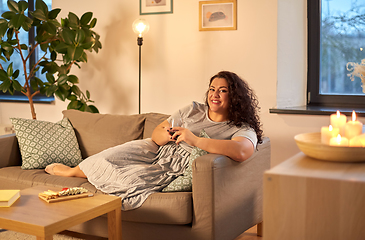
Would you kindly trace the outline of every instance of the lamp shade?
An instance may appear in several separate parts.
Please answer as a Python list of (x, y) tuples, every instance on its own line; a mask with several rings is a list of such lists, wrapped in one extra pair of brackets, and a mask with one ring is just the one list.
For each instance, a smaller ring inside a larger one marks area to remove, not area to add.
[(144, 34), (148, 32), (149, 28), (149, 24), (146, 20), (142, 19), (138, 19), (134, 21), (132, 26), (133, 30), (137, 35), (138, 33), (138, 37), (143, 37)]

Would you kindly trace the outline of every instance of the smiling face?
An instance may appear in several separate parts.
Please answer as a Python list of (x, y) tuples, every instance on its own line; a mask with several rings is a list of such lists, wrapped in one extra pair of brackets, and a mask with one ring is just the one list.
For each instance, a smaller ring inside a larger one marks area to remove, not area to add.
[(228, 85), (227, 81), (223, 78), (217, 78), (213, 79), (210, 85), (208, 94), (207, 98), (207, 102), (209, 106), (209, 116), (211, 120), (219, 122), (228, 120), (228, 112), (230, 103), (229, 98), (229, 92)]

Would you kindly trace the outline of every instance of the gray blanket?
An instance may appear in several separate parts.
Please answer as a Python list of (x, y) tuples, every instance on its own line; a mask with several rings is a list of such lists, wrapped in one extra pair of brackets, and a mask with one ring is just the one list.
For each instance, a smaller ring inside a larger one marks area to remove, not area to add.
[(129, 142), (124, 144), (107, 149), (86, 159), (79, 164), (80, 168), (86, 175), (90, 183), (103, 192), (121, 197), (122, 199), (122, 210), (130, 210), (140, 207), (150, 194), (160, 191), (178, 176), (183, 174), (187, 166), (190, 153), (180, 146), (172, 142), (160, 147), (154, 143), (151, 139), (144, 139)]

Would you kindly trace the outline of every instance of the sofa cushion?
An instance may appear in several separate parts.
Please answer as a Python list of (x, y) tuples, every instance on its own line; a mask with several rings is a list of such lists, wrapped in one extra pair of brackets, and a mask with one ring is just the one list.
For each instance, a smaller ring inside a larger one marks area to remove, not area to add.
[(14, 127), (18, 141), (22, 159), (22, 169), (31, 169), (44, 168), (48, 165), (55, 162), (70, 166), (77, 166), (82, 160), (81, 154), (75, 133), (67, 117), (56, 123), (31, 119), (11, 118), (11, 121)]
[(146, 117), (144, 129), (143, 136), (144, 140), (146, 138), (150, 138), (152, 135), (153, 130), (161, 123), (169, 117), (169, 115), (162, 114), (158, 113), (145, 113), (147, 114), (142, 114)]
[(108, 148), (119, 145), (132, 140), (141, 139), (143, 132), (143, 126), (145, 118), (143, 115), (114, 115), (83, 112), (76, 110), (67, 110), (63, 111), (64, 117), (67, 117), (70, 121), (75, 130), (83, 158), (93, 155)]
[[(197, 147), (193, 147), (192, 151), (189, 157), (189, 163), (183, 175), (179, 176), (175, 179), (162, 190), (164, 192), (171, 192), (188, 191), (192, 191), (192, 164), (195, 159), (206, 154), (208, 154), (208, 152)], [(203, 128), (200, 133), (199, 137), (206, 138), (210, 138), (207, 134)]]
[(92, 187), (88, 187), (88, 183), (87, 179), (83, 178), (69, 177), (64, 177), (52, 175), (47, 174), (44, 169), (40, 169), (22, 170), (20, 166), (14, 166), (12, 167), (0, 168), (0, 189), (22, 189), (38, 185), (42, 185), (60, 187), (60, 188), (67, 187), (78, 187), (82, 186), (93, 192), (97, 191)]
[(122, 216), (122, 221), (139, 222), (146, 223), (169, 224), (188, 224), (192, 222), (192, 207), (192, 192), (187, 192), (165, 193), (158, 192), (150, 195), (146, 200), (141, 207), (136, 209), (127, 211), (123, 211)]

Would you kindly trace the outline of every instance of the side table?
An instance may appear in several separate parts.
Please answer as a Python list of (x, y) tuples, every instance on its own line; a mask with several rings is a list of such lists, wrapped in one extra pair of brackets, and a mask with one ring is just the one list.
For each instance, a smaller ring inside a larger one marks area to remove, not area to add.
[(20, 198), (9, 208), (0, 208), (0, 228), (33, 235), (37, 236), (37, 240), (46, 240), (53, 239), (53, 235), (74, 226), (104, 214), (108, 214), (108, 231), (109, 239), (121, 240), (121, 200), (119, 197), (107, 195), (97, 195), (90, 197), (76, 199), (52, 203), (48, 203), (38, 198), (38, 193), (48, 190), (53, 190), (57, 191), (61, 190), (53, 187), (45, 186), (38, 186), (22, 190)]
[(356, 240), (365, 239), (365, 163), (345, 163), (331, 162), (318, 160), (308, 157), (302, 153), (298, 154), (269, 170), (264, 173), (264, 209), (263, 234), (264, 240), (328, 240), (340, 240), (347, 239)]

